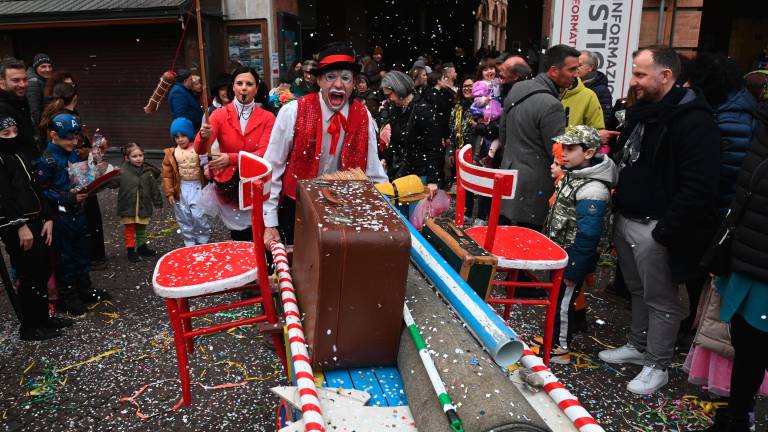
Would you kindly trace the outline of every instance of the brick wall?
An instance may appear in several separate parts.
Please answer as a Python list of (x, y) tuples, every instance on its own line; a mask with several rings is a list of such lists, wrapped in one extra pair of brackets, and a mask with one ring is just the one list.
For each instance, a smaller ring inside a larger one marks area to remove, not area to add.
[[(665, 7), (663, 29), (663, 44), (671, 45), (682, 53), (692, 53), (698, 47), (703, 0), (678, 0), (665, 2)], [(658, 25), (660, 0), (646, 0), (643, 4), (639, 42), (639, 47), (643, 47), (656, 44)], [(672, 32), (673, 4), (674, 2), (674, 32)], [(670, 44), (670, 36), (674, 39)]]

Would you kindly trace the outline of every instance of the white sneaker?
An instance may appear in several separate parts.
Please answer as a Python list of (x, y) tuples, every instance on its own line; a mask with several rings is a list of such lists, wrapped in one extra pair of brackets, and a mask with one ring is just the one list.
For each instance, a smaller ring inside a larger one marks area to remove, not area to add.
[(645, 366), (637, 376), (627, 384), (627, 390), (633, 393), (641, 395), (646, 395), (651, 394), (660, 389), (668, 383), (668, 371), (655, 368), (652, 366)]
[(487, 226), (487, 222), (484, 220), (479, 218), (475, 218), (472, 226), (475, 227)]
[(600, 351), (598, 355), (600, 359), (608, 363), (620, 364), (625, 363), (630, 363), (645, 366), (644, 358), (644, 354), (639, 351), (633, 346), (629, 344), (626, 344), (618, 348)]

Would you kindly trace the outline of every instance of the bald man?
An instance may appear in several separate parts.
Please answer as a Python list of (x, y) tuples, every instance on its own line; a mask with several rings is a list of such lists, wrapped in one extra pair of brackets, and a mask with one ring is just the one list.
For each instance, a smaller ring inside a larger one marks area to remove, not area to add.
[(521, 56), (512, 56), (506, 60), (499, 66), (501, 81), (502, 81), (501, 96), (503, 101), (506, 97), (513, 84), (531, 75), (531, 68)]

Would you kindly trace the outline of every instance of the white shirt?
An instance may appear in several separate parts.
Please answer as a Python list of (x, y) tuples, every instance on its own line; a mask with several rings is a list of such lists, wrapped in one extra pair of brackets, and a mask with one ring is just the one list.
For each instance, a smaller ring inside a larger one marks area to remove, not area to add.
[[(278, 226), (277, 210), (279, 197), (282, 190), (282, 177), (292, 149), (298, 102), (292, 101), (282, 107), (278, 113), (264, 158), (272, 165), (272, 177), (269, 200), (264, 203), (264, 221), (266, 227), (274, 227)], [(334, 112), (326, 106), (325, 101), (320, 97), (323, 133), (319, 165), (318, 176), (333, 173), (341, 170), (340, 161), (344, 143), (345, 131), (341, 129), (335, 155), (330, 155), (331, 137), (327, 130)], [(376, 123), (368, 111), (368, 150), (366, 170), (366, 175), (375, 183), (389, 181), (378, 157), (377, 137), (378, 133)], [(349, 102), (339, 111), (348, 118)]]

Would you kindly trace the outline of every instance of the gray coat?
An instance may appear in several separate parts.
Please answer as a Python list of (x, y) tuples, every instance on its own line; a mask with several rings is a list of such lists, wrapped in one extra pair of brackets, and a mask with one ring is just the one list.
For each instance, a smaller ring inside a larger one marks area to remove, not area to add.
[[(562, 134), (566, 125), (565, 111), (559, 99), (559, 92), (556, 85), (542, 72), (532, 80), (523, 81), (514, 85), (504, 101), (504, 114), (501, 119), (500, 132), (500, 139), (504, 147), (501, 169), (517, 169), (519, 176), (514, 200), (503, 200), (502, 212), (513, 224), (521, 223), (543, 226), (548, 210), (547, 202), (554, 190), (554, 182), (550, 174), (550, 166), (552, 162), (552, 138)], [(521, 99), (533, 92), (542, 90), (546, 91), (535, 94), (518, 104)]]
[(30, 67), (27, 71), (28, 85), (26, 96), (29, 102), (31, 118), (35, 127), (40, 123), (42, 113), (45, 107), (44, 104), (44, 89), (46, 84), (46, 80), (37, 74), (34, 68)]

